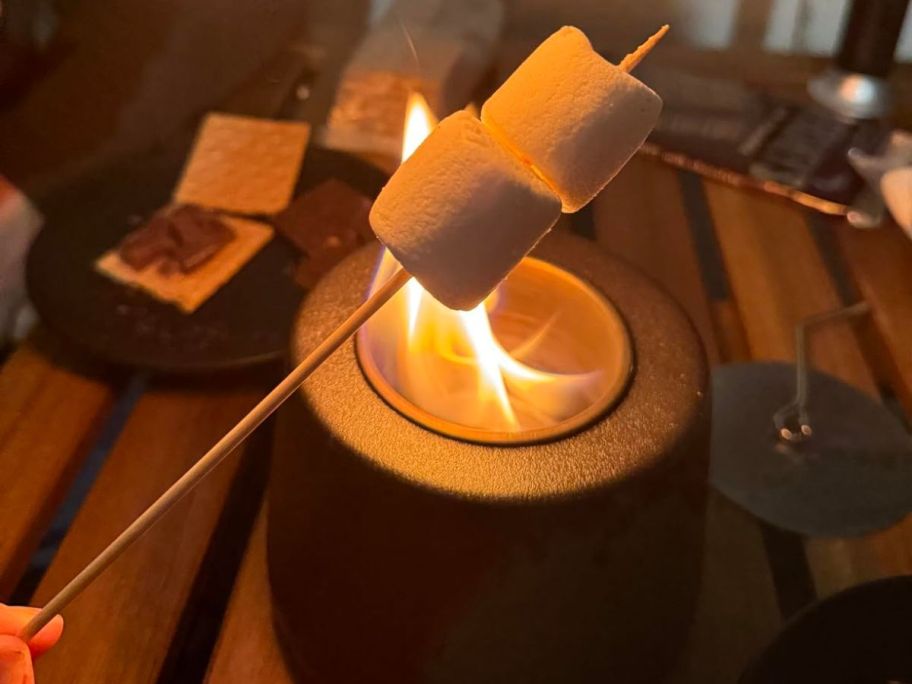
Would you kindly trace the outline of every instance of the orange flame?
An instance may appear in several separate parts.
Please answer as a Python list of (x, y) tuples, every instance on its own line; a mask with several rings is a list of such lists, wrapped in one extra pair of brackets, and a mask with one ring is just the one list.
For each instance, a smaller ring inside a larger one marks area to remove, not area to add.
[(401, 161), (408, 159), (430, 133), (436, 125), (437, 121), (426, 100), (420, 93), (412, 92), (407, 102), (405, 124), (401, 149)]
[[(519, 357), (533, 349), (548, 325), (509, 353), (495, 337), (489, 313), (496, 308), (499, 295), (497, 290), (480, 305), (468, 312), (450, 310), (438, 302), (414, 279), (363, 328), (362, 335), (372, 345), (397, 345), (397, 352), (386, 355), (388, 362), (380, 364), (387, 379), (414, 403), (430, 413), (454, 419), (454, 409), (462, 422), (487, 426), (491, 429), (512, 431), (541, 425), (562, 419), (561, 413), (578, 408), (571, 395), (586, 396), (585, 388), (591, 384), (593, 373), (561, 374), (540, 371), (520, 361)], [(402, 148), (402, 160), (407, 159), (437, 123), (423, 96), (413, 93), (409, 99)], [(371, 289), (390, 277), (399, 266), (394, 257), (384, 249)], [(521, 420), (514, 407), (514, 400), (522, 401), (524, 411)]]

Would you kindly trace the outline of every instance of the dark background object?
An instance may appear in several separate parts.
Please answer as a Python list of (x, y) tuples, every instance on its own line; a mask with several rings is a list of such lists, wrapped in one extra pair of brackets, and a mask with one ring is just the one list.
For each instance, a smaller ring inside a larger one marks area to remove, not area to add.
[[(297, 252), (278, 235), (193, 314), (189, 315), (142, 292), (110, 280), (94, 271), (94, 261), (169, 199), (183, 162), (183, 154), (139, 158), (117, 165), (55, 193), (40, 204), (47, 222), (28, 255), (27, 276), (29, 293), (43, 321), (58, 334), (92, 354), (119, 365), (171, 373), (198, 373), (243, 367), (284, 358), (293, 317), (304, 291), (293, 281)], [(387, 178), (381, 171), (354, 157), (314, 147), (307, 151), (297, 192), (302, 192), (330, 178), (339, 178), (373, 199)]]
[[(304, 680), (312, 668), (327, 682), (384, 682), (523, 683), (658, 682), (674, 660), (690, 625), (699, 587), (704, 530), (709, 412), (707, 368), (699, 338), (679, 306), (643, 275), (581, 238), (555, 231), (532, 253), (583, 278), (610, 298), (627, 323), (635, 349), (636, 369), (627, 393), (616, 407), (584, 430), (542, 444), (505, 447), (464, 442), (434, 433), (397, 413), (378, 396), (362, 374), (350, 341), (317, 370), (292, 402), (274, 455), (269, 502), (268, 555), (274, 615), (287, 660)], [(377, 263), (377, 248), (364, 247), (339, 265), (312, 291), (296, 323), (293, 345), (296, 360), (360, 301)]]
[(890, 114), (893, 104), (892, 88), (886, 78), (893, 65), (893, 58), (909, 0), (854, 0), (842, 36), (841, 47), (832, 67), (807, 82), (808, 91), (814, 100), (843, 119), (884, 119)]
[[(41, 32), (43, 42), (39, 63), (17, 67), (10, 76), (25, 83), (14, 93), (6, 93), (8, 106), (0, 111), (0, 153), (3, 174), (30, 197), (79, 181), (88, 173), (100, 172), (115, 161), (148, 153), (181, 132), (195, 118), (212, 109), (224, 110), (228, 98), (247, 88), (295, 36), (310, 35), (324, 15), (336, 15), (324, 0), (265, 0), (258, 2), (211, 0), (189, 3), (178, 0), (117, 0), (101, 3), (72, 0), (3, 0), (3, 15), (25, 24), (16, 34)], [(249, 94), (239, 112), (275, 116), (274, 106), (258, 110)], [(344, 9), (352, 15), (362, 11), (362, 0), (349, 0)]]
[(912, 576), (903, 576), (876, 581), (846, 590), (812, 606), (797, 615), (741, 678), (741, 684), (807, 684), (811, 682), (825, 682), (829, 684), (884, 684), (888, 682), (912, 682)]
[(837, 66), (846, 71), (862, 73), (882, 78), (887, 76), (893, 65), (893, 57), (903, 24), (908, 5), (908, 0), (854, 0), (846, 23), (839, 53), (836, 59)]

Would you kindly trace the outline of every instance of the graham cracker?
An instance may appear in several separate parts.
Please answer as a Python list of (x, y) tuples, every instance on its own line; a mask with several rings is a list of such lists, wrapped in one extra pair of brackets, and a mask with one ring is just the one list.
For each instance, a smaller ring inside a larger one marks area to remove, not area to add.
[(229, 280), (272, 238), (273, 230), (267, 225), (259, 222), (226, 216), (220, 219), (232, 229), (235, 238), (205, 263), (190, 273), (175, 272), (166, 275), (159, 272), (157, 263), (153, 263), (140, 271), (135, 270), (120, 259), (116, 249), (109, 250), (96, 261), (95, 266), (98, 271), (111, 278), (124, 284), (142, 289), (157, 299), (175, 304), (186, 313), (192, 313), (208, 299), (225, 283)]
[(198, 132), (195, 144), (174, 194), (175, 203), (194, 204), (213, 209), (243, 214), (273, 214), (285, 208), (291, 198), (310, 135), (310, 125), (302, 122), (284, 122), (211, 112), (205, 119)]

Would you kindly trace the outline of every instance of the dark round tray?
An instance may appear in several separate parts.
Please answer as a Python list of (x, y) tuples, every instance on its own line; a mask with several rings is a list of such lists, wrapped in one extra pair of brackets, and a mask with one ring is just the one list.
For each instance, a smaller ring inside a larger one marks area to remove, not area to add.
[(806, 684), (812, 682), (825, 682), (829, 684), (885, 684), (889, 682), (912, 682), (912, 576), (900, 576), (863, 584), (841, 592), (809, 607), (791, 619), (778, 636), (741, 678), (741, 684)]
[[(286, 356), (293, 317), (305, 291), (293, 280), (297, 251), (277, 235), (226, 284), (195, 312), (189, 315), (138, 290), (112, 281), (94, 270), (94, 261), (143, 219), (168, 202), (183, 163), (183, 158), (136, 159), (115, 166), (58, 192), (40, 204), (47, 222), (31, 249), (27, 264), (27, 282), (30, 296), (44, 324), (71, 343), (108, 362), (133, 368), (169, 373), (202, 373), (239, 368), (278, 360)], [(382, 171), (350, 155), (312, 147), (307, 151), (296, 195), (330, 178), (338, 178), (373, 199), (387, 178)]]

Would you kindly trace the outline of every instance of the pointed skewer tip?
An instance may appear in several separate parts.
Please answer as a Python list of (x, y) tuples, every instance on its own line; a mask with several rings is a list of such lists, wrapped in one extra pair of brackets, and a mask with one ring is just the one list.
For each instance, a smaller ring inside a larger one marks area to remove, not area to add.
[(665, 24), (632, 52), (625, 56), (618, 66), (621, 69), (629, 73), (640, 63), (659, 42), (669, 30), (669, 25)]

